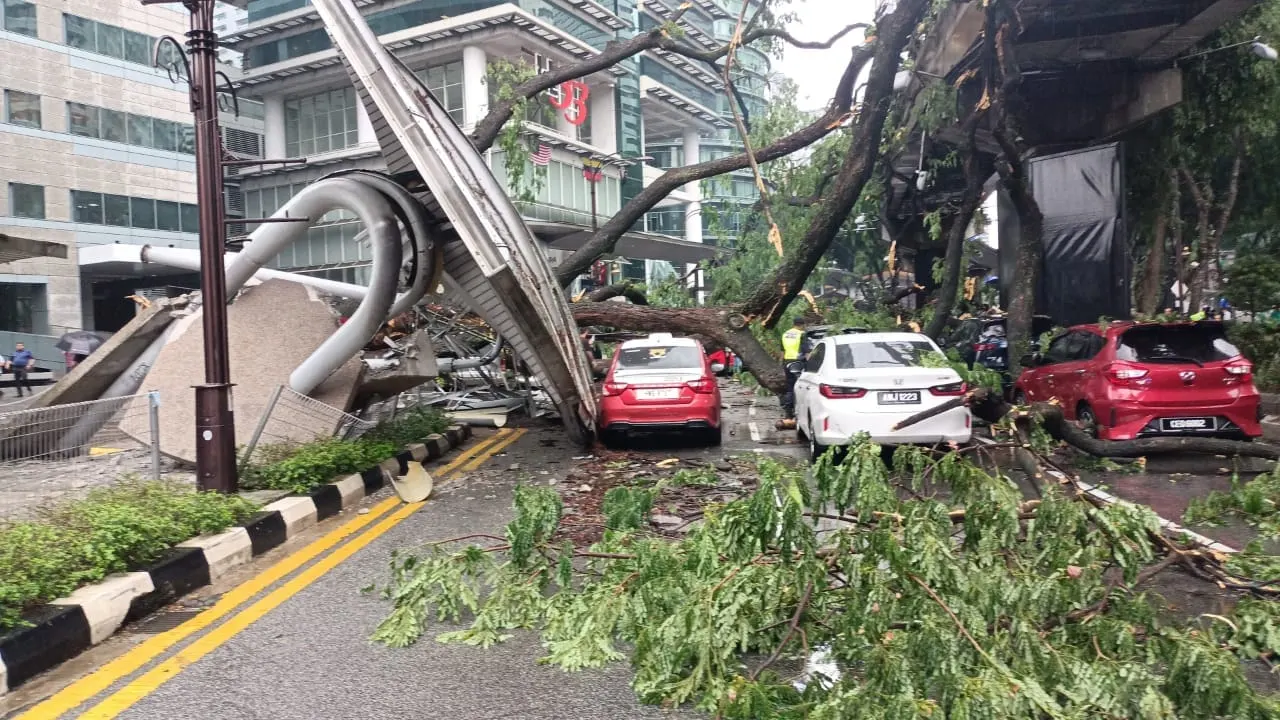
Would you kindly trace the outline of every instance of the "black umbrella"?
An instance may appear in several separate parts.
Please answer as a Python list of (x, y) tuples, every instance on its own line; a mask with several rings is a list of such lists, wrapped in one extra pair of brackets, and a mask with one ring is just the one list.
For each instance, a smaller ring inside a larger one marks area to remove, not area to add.
[(77, 330), (62, 335), (56, 346), (59, 350), (78, 355), (88, 356), (99, 347), (106, 342), (106, 338), (92, 331), (82, 330)]

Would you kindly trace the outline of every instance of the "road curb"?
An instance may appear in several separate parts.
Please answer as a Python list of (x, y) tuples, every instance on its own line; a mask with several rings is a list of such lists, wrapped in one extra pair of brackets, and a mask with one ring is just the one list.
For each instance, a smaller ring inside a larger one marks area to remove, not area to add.
[[(24, 615), (32, 625), (0, 634), (0, 696), (114, 635), (123, 625), (144, 617), (195, 589), (208, 585), (235, 568), (276, 547), (319, 522), (353, 506), (390, 484), (383, 468), (375, 466), (317, 488), (307, 495), (289, 495), (271, 504), (244, 523), (219, 534), (193, 538), (174, 547), (153, 564), (133, 572), (114, 575), (98, 583), (82, 587), (66, 597), (32, 609)], [(464, 444), (472, 435), (470, 426), (454, 425), (443, 435), (434, 435), (423, 442), (440, 450), (438, 457)]]

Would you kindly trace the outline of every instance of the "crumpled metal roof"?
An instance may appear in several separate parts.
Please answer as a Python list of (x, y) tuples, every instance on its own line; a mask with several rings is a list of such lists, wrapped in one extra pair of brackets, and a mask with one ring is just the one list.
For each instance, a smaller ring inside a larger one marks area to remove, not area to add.
[(591, 442), (597, 413), (590, 367), (567, 302), (541, 248), (521, 216), (470, 141), (422, 83), (380, 44), (352, 0), (314, 0), (314, 5), (340, 53), (381, 145), (389, 173), (416, 194), (437, 222), (438, 237), (444, 238), (445, 282), (450, 294), (467, 304), (500, 334), (537, 376), (557, 406), (570, 437), (583, 444)]

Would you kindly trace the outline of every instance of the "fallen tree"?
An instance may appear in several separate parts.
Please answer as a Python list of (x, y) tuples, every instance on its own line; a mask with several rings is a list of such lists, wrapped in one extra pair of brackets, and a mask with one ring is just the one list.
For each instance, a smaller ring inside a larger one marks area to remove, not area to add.
[[(700, 521), (676, 538), (659, 534), (649, 517), (665, 481), (647, 487), (630, 480), (607, 491), (601, 508), (602, 540), (576, 546), (561, 529), (562, 500), (553, 488), (517, 488), (514, 520), (503, 535), (458, 537), (392, 560), (392, 579), (385, 592), (393, 607), (373, 638), (392, 647), (412, 644), (436, 622), (452, 624), (436, 640), (489, 647), (524, 629), (540, 634), (548, 663), (572, 671), (629, 659), (635, 691), (644, 702), (672, 706), (691, 704), (718, 718), (750, 720), (877, 720), (926, 717), (1045, 718), (1273, 718), (1280, 710), (1277, 698), (1265, 696), (1249, 683), (1242, 661), (1265, 661), (1280, 651), (1276, 580), (1246, 578), (1232, 559), (1164, 536), (1150, 510), (1126, 505), (1099, 505), (1067, 483), (1042, 483), (1039, 498), (1027, 499), (1000, 474), (959, 453), (900, 448), (892, 472), (883, 465), (877, 445), (854, 444), (839, 463), (830, 452), (814, 465), (811, 474), (762, 460), (757, 490), (724, 505), (707, 508)], [(1236, 608), (1183, 608), (1181, 620), (1161, 615), (1144, 592), (1174, 567), (1204, 580)], [(1020, 447), (1037, 464), (1044, 459)]]

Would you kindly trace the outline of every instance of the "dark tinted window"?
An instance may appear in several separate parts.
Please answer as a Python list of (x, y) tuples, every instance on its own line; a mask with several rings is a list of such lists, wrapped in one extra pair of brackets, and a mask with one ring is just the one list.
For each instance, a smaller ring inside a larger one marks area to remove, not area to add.
[(819, 344), (813, 352), (808, 356), (805, 369), (809, 372), (817, 372), (821, 369), (825, 355), (826, 344)]
[(629, 371), (636, 370), (660, 370), (702, 368), (703, 356), (696, 347), (681, 345), (679, 346), (651, 346), (621, 349), (618, 360), (617, 369)]
[(908, 367), (921, 365), (921, 358), (927, 354), (937, 352), (927, 341), (903, 340), (899, 341), (883, 341), (848, 343), (835, 345), (836, 367), (840, 369), (858, 369), (880, 367)]
[(1116, 357), (1121, 360), (1141, 362), (1187, 362), (1204, 363), (1224, 360), (1239, 356), (1241, 352), (1226, 339), (1223, 327), (1219, 325), (1151, 325), (1132, 328), (1122, 334)]

